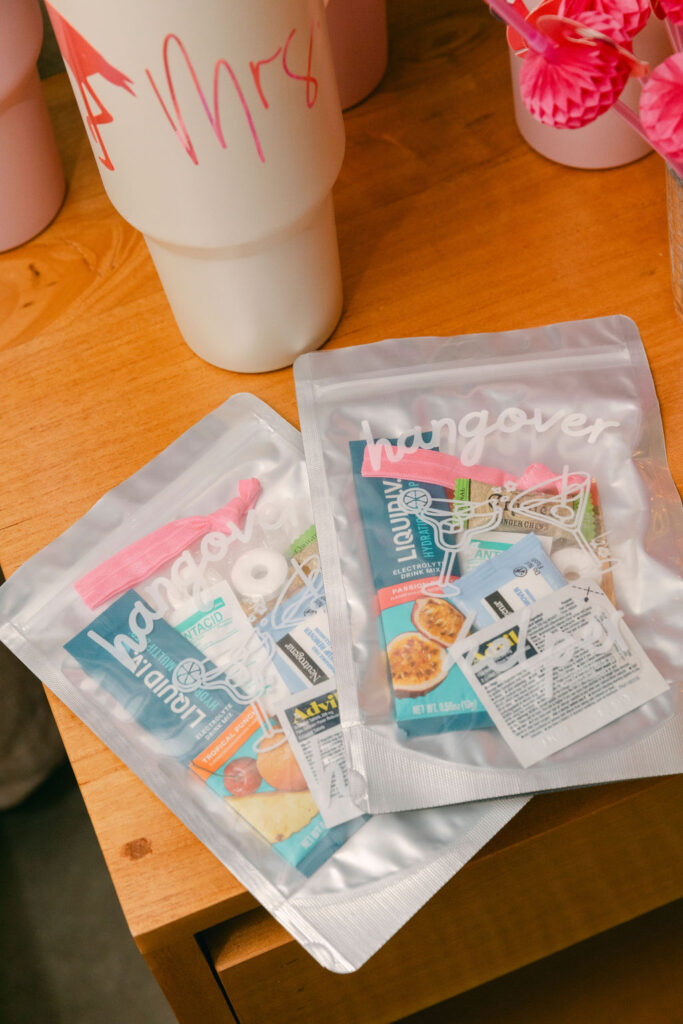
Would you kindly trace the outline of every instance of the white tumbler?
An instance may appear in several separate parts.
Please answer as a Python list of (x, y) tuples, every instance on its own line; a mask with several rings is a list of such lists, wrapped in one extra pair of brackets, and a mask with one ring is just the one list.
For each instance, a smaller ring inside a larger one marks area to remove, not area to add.
[(116, 0), (55, 0), (47, 6), (108, 196), (121, 215), (143, 233), (179, 328), (189, 346), (204, 359), (220, 367), (243, 372), (265, 371), (288, 365), (300, 354), (320, 346), (332, 332), (341, 313), (342, 293), (332, 194), (344, 153), (344, 128), (321, 0)]

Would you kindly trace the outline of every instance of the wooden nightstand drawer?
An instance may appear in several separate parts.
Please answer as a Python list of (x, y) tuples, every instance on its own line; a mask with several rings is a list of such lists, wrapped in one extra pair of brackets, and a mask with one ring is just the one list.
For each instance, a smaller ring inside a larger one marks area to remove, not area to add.
[(330, 1024), (386, 1024), (556, 952), (682, 896), (683, 886), (678, 868), (683, 802), (683, 780), (678, 776), (537, 796), (506, 828), (359, 971), (351, 975), (334, 975), (317, 965), (266, 912), (259, 908), (205, 932), (202, 938), (240, 1024), (262, 1024), (269, 1020), (292, 1024), (308, 1019), (314, 1005), (317, 1020)]

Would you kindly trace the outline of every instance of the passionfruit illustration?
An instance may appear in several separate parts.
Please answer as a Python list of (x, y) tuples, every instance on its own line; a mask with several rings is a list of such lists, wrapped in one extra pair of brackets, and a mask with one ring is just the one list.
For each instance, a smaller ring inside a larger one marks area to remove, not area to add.
[(453, 604), (445, 599), (436, 597), (424, 597), (415, 601), (411, 616), (412, 621), (417, 630), (429, 639), (444, 647), (449, 647), (455, 642), (464, 622), (464, 617)]
[(418, 632), (402, 633), (388, 643), (387, 652), (393, 688), (396, 696), (400, 698), (413, 698), (421, 696), (436, 688), (445, 678), (449, 668), (447, 656), (444, 647)]

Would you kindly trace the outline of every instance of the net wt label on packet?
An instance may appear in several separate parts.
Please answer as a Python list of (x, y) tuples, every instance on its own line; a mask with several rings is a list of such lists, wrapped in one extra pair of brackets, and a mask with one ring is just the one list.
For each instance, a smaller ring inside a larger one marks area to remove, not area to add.
[(669, 689), (616, 609), (595, 582), (586, 579), (567, 585), (527, 608), (473, 634), (450, 650), (511, 750), (526, 768), (574, 743)]

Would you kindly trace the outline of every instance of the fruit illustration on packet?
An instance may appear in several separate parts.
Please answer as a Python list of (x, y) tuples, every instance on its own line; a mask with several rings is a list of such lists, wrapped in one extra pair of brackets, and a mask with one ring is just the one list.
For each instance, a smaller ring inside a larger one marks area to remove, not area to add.
[(451, 602), (442, 597), (426, 596), (415, 600), (412, 605), (411, 620), (415, 630), (395, 636), (387, 645), (387, 654), (394, 693), (403, 698), (419, 697), (429, 693), (443, 682), (451, 668), (446, 651), (457, 639), (464, 623), (464, 617)]
[[(348, 833), (341, 828), (335, 833), (324, 826), (315, 797), (309, 789), (295, 752), (282, 727), (278, 705), (291, 694), (304, 695), (308, 688), (332, 679), (332, 663), (315, 530), (310, 527), (280, 554), (266, 548), (251, 548), (237, 557), (230, 572), (230, 588), (222, 585), (208, 614), (209, 629), (201, 642), (204, 652), (213, 651), (220, 665), (229, 665), (232, 675), (241, 670), (249, 681), (245, 693), (253, 697), (244, 712), (217, 741), (192, 762), (191, 768), (289, 861), (307, 872), (314, 869)], [(230, 621), (222, 620), (219, 629), (230, 634), (227, 649), (219, 638), (212, 638), (212, 615), (228, 593), (234, 598)], [(175, 627), (186, 634), (192, 625), (182, 621)]]
[(109, 559), (77, 583), (77, 590), (91, 608), (116, 599), (65, 647), (136, 722), (163, 752), (180, 761), (291, 864), (309, 875), (351, 834), (353, 823), (328, 830), (277, 715), (278, 702), (323, 680), (332, 680), (332, 663), (315, 532), (312, 528), (285, 544), (286, 515), (273, 518), (271, 509), (259, 520), (256, 507), (261, 495), (260, 483), (254, 479), (240, 482), (238, 497), (214, 515), (174, 521)]

